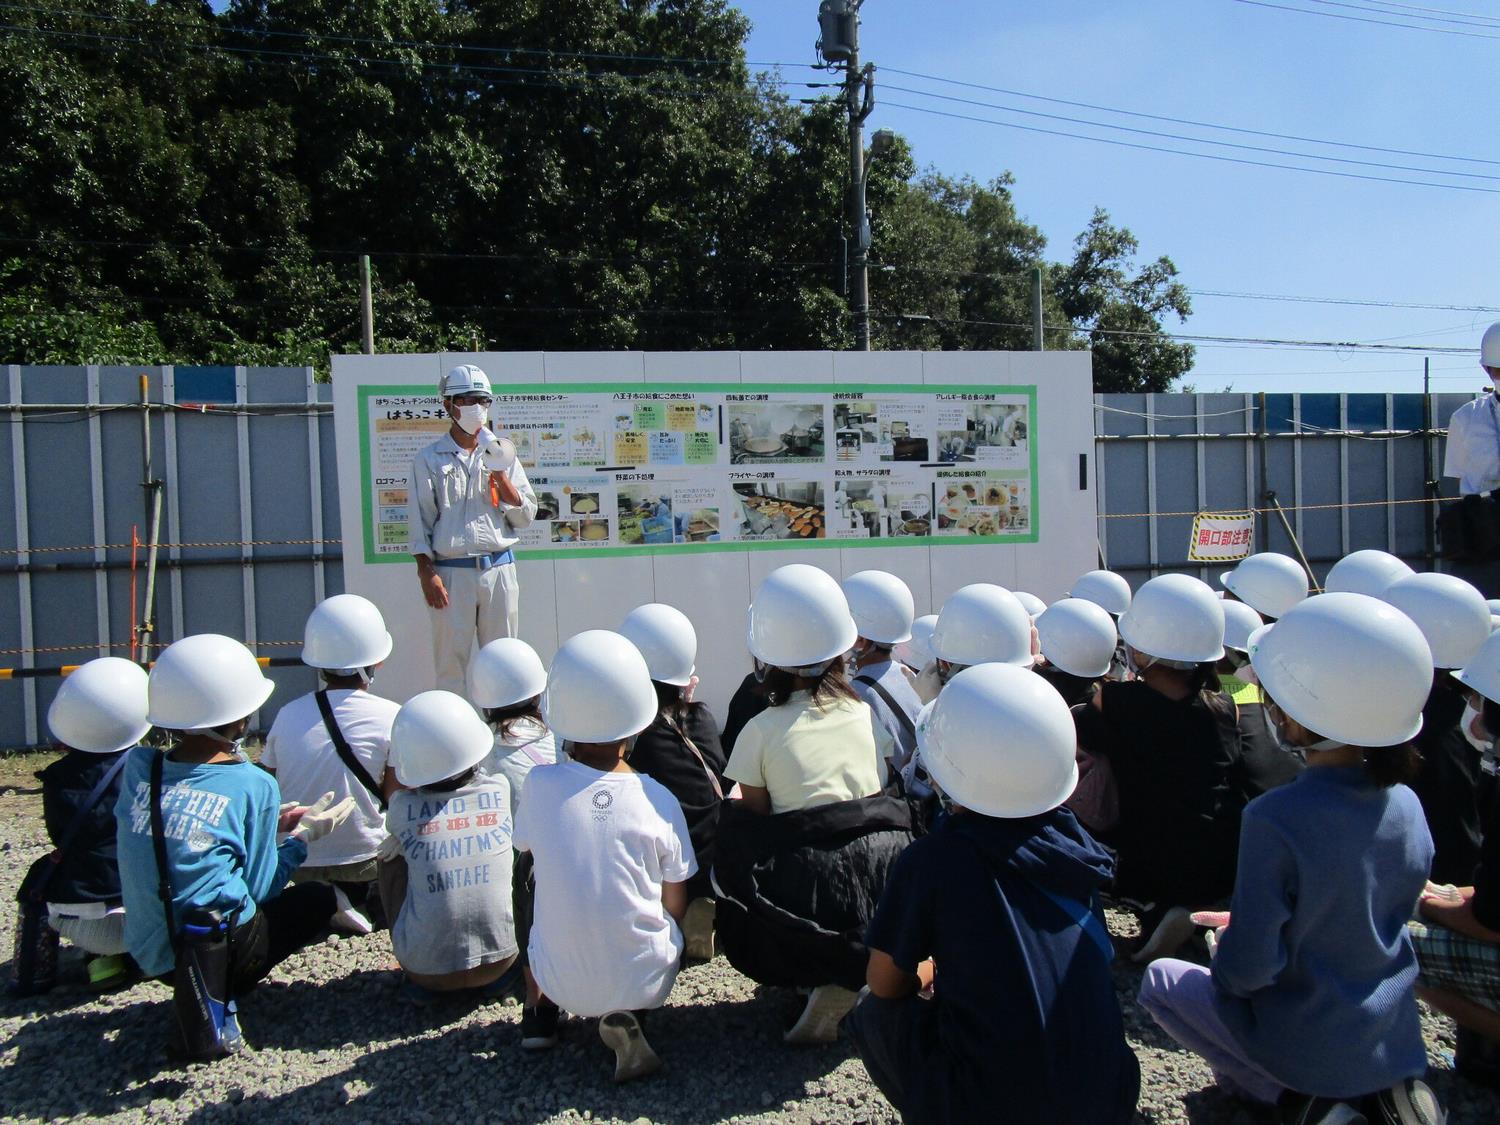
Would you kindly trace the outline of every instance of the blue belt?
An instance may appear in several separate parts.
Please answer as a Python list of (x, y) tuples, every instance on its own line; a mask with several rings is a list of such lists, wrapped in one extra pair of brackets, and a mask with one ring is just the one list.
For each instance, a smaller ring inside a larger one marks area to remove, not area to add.
[(435, 567), (475, 569), (483, 571), (502, 564), (513, 564), (515, 560), (511, 548), (503, 551), (490, 554), (453, 558), (439, 558), (434, 560)]

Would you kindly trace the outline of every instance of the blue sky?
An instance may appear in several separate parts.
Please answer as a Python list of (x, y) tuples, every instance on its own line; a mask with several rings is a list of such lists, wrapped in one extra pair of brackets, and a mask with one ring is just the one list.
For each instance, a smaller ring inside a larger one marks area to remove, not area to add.
[[(1049, 238), (1049, 257), (1063, 258), (1097, 204), (1140, 237), (1142, 258), (1168, 254), (1191, 289), (1500, 308), (1500, 136), (1495, 58), (1500, 57), (1500, 4), (1493, 0), (1345, 0), (1267, 0), (1354, 18), (1330, 18), (1231, 0), (930, 0), (868, 0), (862, 12), (861, 54), (879, 67), (876, 110), (866, 129), (891, 128), (910, 139), (919, 165), (985, 180), (1011, 170), (1018, 207)], [(1431, 355), (1434, 391), (1472, 390), (1487, 382), (1477, 365), (1478, 336), (1500, 313), (1281, 302), (1197, 295), (1184, 332), (1216, 336), (1399, 343), (1471, 349), (1468, 355)], [(1412, 391), (1422, 389), (1422, 354), (1204, 346), (1189, 380), (1201, 390)], [(818, 0), (740, 0), (754, 26), (747, 50), (752, 63), (782, 62), (786, 80), (811, 80)], [(1460, 191), (1270, 169), (1045, 135), (896, 108), (894, 101), (954, 113), (1275, 163), (1294, 163), (1353, 173), (1485, 187), (1491, 192)], [(1284, 141), (1099, 112), (889, 73), (895, 68), (1036, 95), (1257, 130), (1475, 160), (1457, 161)], [(1054, 121), (890, 89), (896, 86), (1131, 127), (1424, 169), (1416, 172), (1243, 151)], [(1464, 34), (1409, 30), (1359, 20), (1413, 22), (1416, 10), (1440, 14), (1426, 25)], [(1436, 176), (1425, 169), (1459, 170), (1469, 176)]]

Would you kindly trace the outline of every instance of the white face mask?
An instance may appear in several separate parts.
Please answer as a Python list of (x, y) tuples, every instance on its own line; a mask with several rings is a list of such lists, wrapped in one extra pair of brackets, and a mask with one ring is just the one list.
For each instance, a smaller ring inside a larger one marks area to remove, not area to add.
[(468, 434), (477, 434), (487, 421), (488, 413), (488, 407), (483, 404), (466, 404), (458, 408), (456, 421), (460, 428)]
[(1482, 739), (1473, 733), (1473, 725), (1480, 715), (1480, 711), (1471, 702), (1466, 704), (1460, 723), (1460, 728), (1465, 738), (1474, 748), (1482, 753), (1489, 751), (1492, 745), (1492, 740)]

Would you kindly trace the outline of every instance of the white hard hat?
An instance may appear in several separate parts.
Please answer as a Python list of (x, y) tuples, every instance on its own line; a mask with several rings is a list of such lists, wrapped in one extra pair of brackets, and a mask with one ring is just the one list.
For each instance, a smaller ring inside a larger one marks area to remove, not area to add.
[(893, 646), (910, 640), (915, 611), (914, 599), (910, 590), (900, 578), (887, 572), (876, 570), (865, 570), (846, 578), (842, 587), (859, 636), (876, 644)]
[(932, 655), (949, 663), (968, 666), (994, 662), (1029, 667), (1035, 662), (1031, 649), (1031, 620), (1019, 600), (1007, 589), (990, 583), (976, 583), (961, 588), (947, 598), (941, 607), (931, 641)]
[(478, 707), (484, 709), (508, 707), (538, 697), (546, 687), (547, 673), (538, 655), (530, 645), (518, 638), (507, 637), (497, 639), (481, 647), (471, 662), (468, 671), (470, 699)]
[(439, 384), (439, 393), (441, 397), (455, 397), (470, 394), (481, 394), (492, 397), (491, 384), (486, 374), (480, 367), (470, 364), (453, 366)]
[(65, 746), (89, 753), (110, 754), (137, 744), (152, 726), (147, 719), (147, 673), (138, 664), (122, 658), (104, 657), (83, 664), (64, 679), (47, 713), (47, 722), (54, 738)]
[(917, 740), (922, 760), (936, 783), (952, 801), (979, 814), (1018, 819), (1038, 815), (1057, 807), (1071, 795), (1077, 784), (1076, 731), (1069, 709), (1057, 691), (1042, 678), (1013, 665), (985, 664), (964, 669), (948, 681), (942, 693), (918, 715)]
[(1413, 573), (1412, 568), (1399, 558), (1385, 551), (1374, 549), (1361, 549), (1339, 559), (1330, 570), (1324, 584), (1324, 593), (1345, 592), (1363, 594), (1379, 598), (1392, 582)]
[(1220, 581), (1223, 587), (1264, 616), (1278, 618), (1307, 597), (1309, 589), (1307, 574), (1296, 560), (1276, 552), (1264, 552), (1247, 556), (1234, 570), (1221, 574)]
[(630, 611), (618, 631), (637, 648), (644, 659), (651, 679), (666, 684), (682, 687), (688, 685), (694, 673), (697, 643), (696, 632), (689, 618), (675, 607), (661, 603), (648, 603)]
[(1047, 603), (1037, 596), (1031, 593), (1023, 591), (1013, 591), (1014, 595), (1019, 599), (1034, 623), (1047, 608)]
[(572, 742), (590, 744), (611, 743), (634, 736), (653, 723), (657, 713), (657, 699), (646, 662), (634, 645), (618, 633), (602, 630), (587, 630), (567, 640), (554, 657), (541, 705), (545, 720), (556, 736)]
[(393, 723), (390, 736), (390, 760), (398, 782), (409, 788), (425, 786), (457, 776), (485, 759), (493, 746), (494, 734), (461, 696), (444, 690), (431, 690), (414, 695), (399, 710)]
[(1262, 627), (1265, 623), (1259, 613), (1249, 605), (1240, 601), (1225, 600), (1222, 604), (1225, 622), (1223, 644), (1226, 649), (1232, 649), (1242, 653), (1247, 652), (1250, 635)]
[(766, 665), (787, 669), (810, 668), (839, 657), (851, 648), (858, 634), (843, 591), (832, 577), (818, 568), (804, 564), (790, 564), (773, 571), (763, 582), (750, 609), (747, 643), (751, 654)]
[(1119, 621), (1119, 633), (1125, 643), (1143, 654), (1164, 660), (1197, 664), (1216, 661), (1223, 657), (1224, 616), (1223, 603), (1205, 583), (1188, 575), (1165, 574), (1149, 580), (1136, 593), (1129, 608)]
[(1047, 609), (1035, 620), (1041, 651), (1050, 663), (1069, 674), (1091, 679), (1103, 676), (1109, 669), (1116, 647), (1118, 636), (1115, 621), (1100, 605), (1085, 599), (1075, 597), (1062, 599)]
[(1263, 690), (1282, 711), (1318, 736), (1356, 747), (1392, 747), (1415, 737), (1421, 730), (1423, 709), (1431, 689), (1431, 653), (1420, 629), (1403, 613), (1386, 603), (1362, 594), (1332, 593), (1309, 598), (1274, 624), (1262, 628), (1249, 639), (1250, 663)]
[(1092, 570), (1079, 577), (1068, 592), (1068, 596), (1093, 601), (1118, 618), (1128, 609), (1132, 600), (1131, 590), (1127, 581), (1120, 575), (1108, 570)]
[(1500, 368), (1500, 321), (1490, 325), (1483, 335), (1481, 345), (1481, 364), (1486, 367)]
[(171, 730), (191, 731), (219, 727), (250, 716), (270, 697), (276, 685), (264, 675), (254, 655), (239, 641), (217, 634), (197, 634), (180, 639), (163, 650), (151, 669), (148, 680), (148, 720), (152, 725)]
[(314, 608), (306, 623), (301, 660), (312, 667), (351, 674), (383, 662), (392, 652), (393, 642), (378, 608), (366, 598), (353, 594), (340, 594), (326, 599)]
[(1428, 572), (1411, 575), (1397, 580), (1387, 587), (1382, 598), (1409, 617), (1423, 633), (1431, 650), (1434, 668), (1451, 669), (1464, 667), (1477, 653), (1491, 632), (1490, 611), (1482, 595), (1474, 586), (1454, 575)]
[(1463, 668), (1452, 673), (1457, 679), (1489, 700), (1500, 703), (1500, 633), (1492, 633), (1478, 652)]
[(897, 661), (919, 671), (924, 668), (932, 661), (931, 638), (938, 619), (937, 614), (927, 614), (915, 619), (912, 624), (912, 636), (910, 640), (894, 648), (892, 654)]

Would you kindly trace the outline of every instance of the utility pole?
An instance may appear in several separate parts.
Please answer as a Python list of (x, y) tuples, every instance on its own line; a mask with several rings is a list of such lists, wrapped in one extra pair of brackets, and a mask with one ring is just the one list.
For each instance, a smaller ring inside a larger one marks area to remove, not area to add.
[(865, 0), (822, 0), (819, 12), (820, 38), (815, 46), (824, 66), (844, 70), (844, 93), (848, 115), (850, 177), (848, 219), (854, 251), (854, 267), (851, 278), (849, 301), (854, 323), (855, 349), (865, 351), (870, 349), (868, 262), (871, 239), (869, 216), (866, 204), (866, 181), (864, 165), (863, 126), (874, 107), (874, 64), (859, 65), (858, 12)]
[(1042, 268), (1039, 266), (1032, 269), (1032, 294), (1033, 350), (1044, 351), (1043, 294)]
[(360, 283), (362, 346), (363, 353), (369, 355), (374, 353), (373, 303), (369, 255), (360, 255)]

